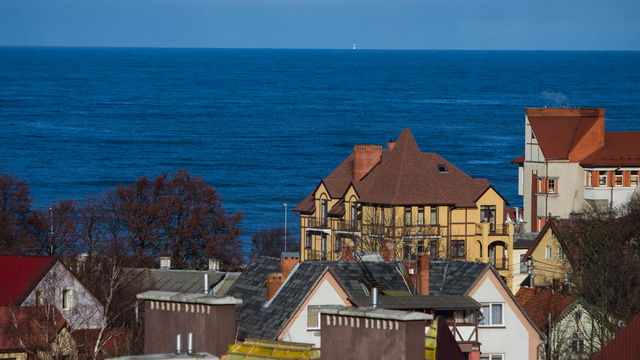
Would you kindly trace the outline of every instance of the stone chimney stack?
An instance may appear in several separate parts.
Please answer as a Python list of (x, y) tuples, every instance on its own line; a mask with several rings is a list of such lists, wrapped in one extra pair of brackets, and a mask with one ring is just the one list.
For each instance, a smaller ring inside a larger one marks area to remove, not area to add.
[(417, 279), (418, 295), (429, 295), (429, 273), (430, 259), (428, 253), (422, 253), (417, 256)]
[(354, 175), (353, 173), (354, 181), (358, 181), (362, 179), (380, 160), (382, 152), (382, 145), (354, 145), (354, 152), (355, 156), (353, 169)]

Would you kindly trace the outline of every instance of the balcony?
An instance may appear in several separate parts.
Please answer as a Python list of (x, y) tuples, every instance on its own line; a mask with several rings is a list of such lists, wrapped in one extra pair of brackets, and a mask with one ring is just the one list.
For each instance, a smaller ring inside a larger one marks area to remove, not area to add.
[(339, 231), (348, 232), (360, 232), (361, 230), (361, 224), (359, 221), (355, 220), (341, 220), (337, 221), (334, 221), (333, 223), (335, 227), (335, 230)]
[(491, 259), (490, 261), (493, 266), (498, 270), (508, 270), (509, 268), (509, 263), (508, 258), (504, 257), (505, 258), (495, 259)]
[(476, 223), (476, 236), (483, 236), (483, 227), (487, 227), (488, 232), (486, 233), (490, 236), (500, 236), (509, 235), (508, 230), (508, 226), (501, 224), (494, 224), (486, 222)]
[(307, 227), (312, 228), (328, 228), (328, 222), (329, 222), (328, 218), (308, 218), (307, 221)]
[(328, 260), (327, 257), (327, 252), (325, 251), (315, 250), (309, 249), (305, 249), (306, 255), (306, 260), (311, 261), (324, 261)]

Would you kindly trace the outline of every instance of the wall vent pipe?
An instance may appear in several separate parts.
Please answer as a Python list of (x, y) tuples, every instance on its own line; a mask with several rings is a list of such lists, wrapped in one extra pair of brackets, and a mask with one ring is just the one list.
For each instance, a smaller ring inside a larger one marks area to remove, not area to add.
[(208, 295), (209, 293), (209, 274), (207, 273), (204, 274), (204, 279), (203, 290), (205, 295)]
[(188, 333), (188, 342), (187, 353), (188, 355), (192, 355), (196, 352), (194, 352), (193, 343), (193, 333)]
[(375, 287), (373, 288), (372, 289), (371, 296), (372, 304), (372, 308), (376, 309), (378, 306), (378, 301), (379, 289)]
[(179, 353), (180, 355), (182, 350), (181, 347), (181, 343), (182, 345), (181, 338), (181, 334), (177, 334), (179, 335), (176, 335), (176, 347), (175, 354), (179, 355)]

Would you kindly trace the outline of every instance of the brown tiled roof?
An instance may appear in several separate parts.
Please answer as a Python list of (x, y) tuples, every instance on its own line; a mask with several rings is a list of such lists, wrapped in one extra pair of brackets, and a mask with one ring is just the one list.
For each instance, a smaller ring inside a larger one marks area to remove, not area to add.
[(344, 199), (340, 199), (329, 211), (327, 214), (341, 217), (345, 214)]
[[(492, 186), (487, 179), (473, 179), (437, 154), (421, 152), (412, 135), (408, 129), (404, 129), (392, 150), (383, 150), (380, 161), (359, 181), (353, 181), (353, 170), (355, 153), (351, 153), (348, 157), (321, 182), (327, 189), (331, 198), (342, 198), (352, 183), (359, 196), (359, 202), (389, 205), (451, 205), (459, 207), (476, 207), (475, 201)], [(311, 213), (316, 210), (312, 198), (317, 188), (295, 207), (293, 211), (305, 213)], [(448, 172), (439, 172), (438, 165), (445, 165)]]
[(568, 159), (570, 153), (588, 131), (596, 122), (598, 118), (590, 116), (533, 116), (529, 115), (529, 122), (545, 158), (550, 159)]
[[(423, 204), (444, 205), (453, 205), (461, 207), (475, 207), (475, 200), (489, 187), (489, 183), (484, 179), (475, 180), (435, 153), (422, 153), (418, 147), (409, 129), (404, 129), (397, 141), (394, 149), (383, 154), (380, 163), (371, 170), (360, 182), (368, 184), (362, 188), (369, 188), (365, 193), (360, 193), (360, 202), (365, 203), (396, 205), (419, 205)], [(438, 165), (445, 165), (448, 172), (439, 172)]]
[(566, 307), (574, 301), (573, 296), (562, 294), (561, 292), (555, 291), (549, 288), (534, 288), (521, 287), (515, 297), (520, 303), (528, 315), (533, 321), (539, 329), (547, 329), (548, 325), (548, 318), (550, 312), (553, 321)]
[(525, 160), (525, 155), (522, 155), (518, 157), (511, 160), (510, 162), (512, 163), (523, 164)]
[(581, 161), (581, 165), (586, 166), (640, 166), (640, 132), (605, 132), (605, 146), (591, 154)]
[(639, 314), (620, 331), (592, 360), (637, 360), (640, 353), (640, 314)]

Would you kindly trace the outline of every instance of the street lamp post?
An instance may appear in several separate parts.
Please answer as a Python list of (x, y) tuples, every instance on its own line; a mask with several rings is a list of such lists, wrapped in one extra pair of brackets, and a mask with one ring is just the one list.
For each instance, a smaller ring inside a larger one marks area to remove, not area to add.
[(287, 205), (288, 204), (284, 203), (285, 209), (285, 221), (284, 238), (284, 250), (286, 253), (287, 243), (287, 214), (288, 216), (287, 209)]

